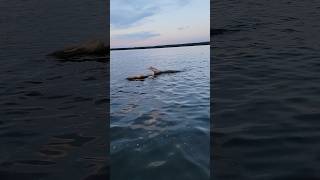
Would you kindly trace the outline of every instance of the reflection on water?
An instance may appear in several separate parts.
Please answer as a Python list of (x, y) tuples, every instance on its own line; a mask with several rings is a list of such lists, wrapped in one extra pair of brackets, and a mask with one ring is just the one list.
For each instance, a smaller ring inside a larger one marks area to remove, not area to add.
[[(209, 179), (209, 101), (209, 46), (201, 46), (197, 47), (185, 47), (158, 49), (119, 51), (111, 51), (111, 158), (111, 179), (135, 179), (139, 180), (148, 179), (186, 179)], [(153, 79), (149, 78), (144, 81), (127, 81), (126, 76), (149, 73), (147, 69), (150, 65), (163, 70), (183, 70), (183, 72), (172, 74), (163, 74)]]

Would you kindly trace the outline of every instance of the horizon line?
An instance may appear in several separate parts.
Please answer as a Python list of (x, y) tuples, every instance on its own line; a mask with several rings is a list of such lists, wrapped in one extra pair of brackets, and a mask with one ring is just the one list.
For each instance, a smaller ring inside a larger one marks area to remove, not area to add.
[(114, 51), (127, 50), (144, 49), (162, 48), (170, 48), (175, 47), (192, 46), (197, 46), (206, 45), (210, 45), (210, 41), (205, 41), (205, 42), (189, 43), (173, 44), (160, 45), (152, 46), (148, 46), (132, 47), (116, 48), (110, 48), (110, 51)]

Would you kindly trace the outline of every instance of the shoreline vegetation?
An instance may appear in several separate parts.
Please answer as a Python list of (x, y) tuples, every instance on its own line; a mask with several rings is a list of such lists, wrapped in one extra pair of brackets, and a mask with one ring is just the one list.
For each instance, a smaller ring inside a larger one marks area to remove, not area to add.
[[(179, 47), (190, 46), (197, 46), (210, 45), (210, 42), (187, 43), (179, 44), (158, 45), (154, 46), (133, 47), (117, 48), (110, 48), (102, 41), (98, 40), (94, 40), (92, 41), (88, 41), (84, 43), (77, 45), (67, 47), (49, 54), (47, 55), (60, 59), (76, 61), (80, 59), (79, 58), (83, 57), (107, 57), (111, 50), (112, 51), (129, 50), (144, 49), (165, 48)], [(106, 61), (105, 58), (104, 59), (103, 61)]]
[(110, 48), (110, 51), (114, 51), (127, 50), (146, 49), (163, 48), (181, 47), (188, 46), (195, 46), (210, 45), (210, 42), (200, 42), (196, 43), (191, 43), (175, 44), (162, 45), (150, 46), (133, 47), (117, 48)]

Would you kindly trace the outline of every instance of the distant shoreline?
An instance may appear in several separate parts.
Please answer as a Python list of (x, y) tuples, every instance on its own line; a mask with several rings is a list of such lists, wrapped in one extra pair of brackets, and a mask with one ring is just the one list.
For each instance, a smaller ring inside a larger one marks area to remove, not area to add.
[(111, 48), (110, 51), (114, 51), (127, 50), (144, 49), (162, 48), (164, 48), (178, 47), (189, 46), (197, 46), (206, 45), (210, 45), (210, 42), (199, 42), (197, 43), (191, 43), (177, 44), (163, 45), (151, 46), (135, 47), (118, 48)]

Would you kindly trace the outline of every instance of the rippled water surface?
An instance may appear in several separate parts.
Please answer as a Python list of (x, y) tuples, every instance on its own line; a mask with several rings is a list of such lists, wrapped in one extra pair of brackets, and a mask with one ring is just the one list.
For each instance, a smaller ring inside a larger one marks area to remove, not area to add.
[(72, 0), (68, 1), (60, 0), (53, 1), (49, 0), (1, 0), (0, 8), (0, 102), (0, 180), (7, 180), (54, 180), (65, 179), (74, 180), (107, 179), (107, 134), (106, 130), (107, 104), (107, 64), (95, 61), (76, 62), (60, 61), (45, 55), (71, 44), (76, 44), (94, 37), (104, 38), (106, 33), (105, 18), (105, 3), (101, 1), (82, 0), (84, 1)]
[[(115, 51), (111, 52), (111, 150), (111, 179), (117, 180), (124, 179), (141, 180), (148, 179), (174, 179), (178, 180), (187, 179), (209, 179), (209, 145), (210, 141), (209, 128), (209, 78), (209, 50), (209, 46), (199, 46), (197, 47), (185, 47), (141, 50)], [(163, 70), (182, 70), (182, 72), (174, 74), (163, 74), (153, 79), (149, 78), (144, 81), (127, 81), (126, 76), (149, 73), (147, 69), (150, 65)]]
[(320, 179), (320, 57), (320, 50), (319, 38), (320, 26), (320, 1), (282, 0), (278, 1), (258, 0), (251, 0), (245, 1), (235, 0), (233, 1), (216, 1), (211, 4), (213, 23), (213, 28), (212, 69), (213, 77), (212, 82), (214, 118), (213, 128), (214, 176), (218, 179), (242, 179), (246, 180), (255, 179), (259, 180), (264, 179), (268, 180), (300, 179), (298, 180)]

